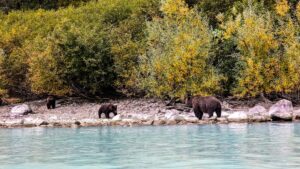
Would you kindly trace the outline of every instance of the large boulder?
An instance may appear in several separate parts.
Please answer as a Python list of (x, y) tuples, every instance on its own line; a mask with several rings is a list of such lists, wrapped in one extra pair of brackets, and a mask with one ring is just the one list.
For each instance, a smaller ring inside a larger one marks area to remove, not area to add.
[(10, 114), (10, 116), (16, 117), (14, 116), (20, 116), (27, 115), (32, 112), (32, 110), (30, 106), (26, 104), (21, 104), (23, 105), (18, 105), (12, 108)]
[(283, 99), (283, 100), (278, 101), (277, 103), (271, 106), (269, 110), (269, 114), (273, 122), (274, 121), (292, 121), (293, 117), (293, 106), (291, 101)]
[(270, 117), (268, 113), (266, 108), (260, 105), (257, 105), (252, 108), (250, 108), (247, 114), (250, 120), (250, 121), (257, 122), (263, 122), (270, 121)]
[(229, 115), (228, 117), (228, 121), (231, 122), (246, 122), (248, 121), (248, 117), (247, 113), (246, 113), (243, 111), (239, 111), (235, 112)]

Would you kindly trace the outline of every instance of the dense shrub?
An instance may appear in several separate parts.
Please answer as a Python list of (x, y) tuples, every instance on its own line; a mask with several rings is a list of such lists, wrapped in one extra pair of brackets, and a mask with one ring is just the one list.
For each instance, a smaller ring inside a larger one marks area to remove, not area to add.
[[(0, 12), (0, 95), (13, 95), (24, 96), (34, 94), (77, 95), (93, 97), (117, 91), (129, 95), (144, 94), (155, 97), (168, 98), (183, 97), (186, 93), (201, 94), (235, 95), (242, 97), (253, 97), (270, 93), (281, 94), (289, 94), (299, 90), (300, 75), (298, 70), (300, 62), (299, 26), (300, 16), (300, 2), (293, 0), (251, 0), (226, 1), (192, 0), (124, 0), (82, 1), (78, 0), (60, 1), (24, 1), (18, 6), (19, 0), (15, 0), (3, 5), (16, 9), (7, 14)], [(0, 6), (5, 2), (0, 0)]]
[(209, 54), (212, 42), (212, 36), (207, 21), (194, 9), (189, 9), (183, 1), (179, 0), (168, 0), (162, 5), (162, 9), (164, 16), (163, 18), (156, 18), (152, 21), (148, 23), (147, 53), (141, 58), (141, 75), (142, 87), (151, 95), (162, 97), (184, 97), (187, 92), (190, 92), (194, 94), (211, 94), (220, 90), (219, 83), (219, 77), (212, 66), (208, 64)]

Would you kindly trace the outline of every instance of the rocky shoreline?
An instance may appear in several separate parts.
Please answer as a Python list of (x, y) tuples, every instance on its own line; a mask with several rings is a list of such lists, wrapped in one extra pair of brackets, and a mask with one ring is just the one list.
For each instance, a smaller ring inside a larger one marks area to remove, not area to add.
[(58, 102), (58, 108), (48, 110), (46, 107), (45, 100), (29, 102), (17, 105), (0, 106), (0, 128), (40, 127), (71, 127), (108, 126), (134, 126), (167, 125), (216, 124), (239, 123), (269, 122), (274, 121), (296, 121), (300, 119), (300, 108), (296, 107), (294, 108), (291, 102), (287, 100), (281, 100), (273, 104), (268, 107), (260, 105), (257, 105), (251, 108), (244, 107), (232, 108), (229, 103), (223, 102), (222, 118), (218, 118), (214, 116), (210, 118), (205, 114), (203, 120), (198, 120), (194, 115), (193, 111), (181, 104), (178, 104), (174, 106), (166, 106), (165, 102), (159, 100), (145, 99), (132, 99), (112, 101), (111, 103), (118, 105), (118, 115), (110, 119), (99, 119), (97, 113), (98, 110), (101, 104), (83, 101), (79, 99), (80, 100), (62, 100)]

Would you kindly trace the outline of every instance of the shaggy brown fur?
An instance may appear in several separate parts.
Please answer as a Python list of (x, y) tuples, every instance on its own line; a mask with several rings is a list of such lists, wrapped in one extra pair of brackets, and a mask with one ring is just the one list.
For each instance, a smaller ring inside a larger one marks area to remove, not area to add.
[(201, 120), (203, 116), (203, 113), (208, 113), (210, 118), (211, 117), (212, 117), (214, 112), (216, 112), (217, 116), (217, 117), (221, 117), (221, 102), (216, 98), (212, 96), (198, 96), (190, 97), (191, 96), (187, 97), (186, 102), (187, 106), (192, 107), (196, 117)]
[(47, 108), (49, 109), (53, 108), (51, 109), (55, 109), (56, 105), (56, 100), (54, 96), (48, 96), (47, 101)]
[(117, 105), (109, 104), (106, 104), (102, 105), (99, 109), (98, 114), (99, 118), (101, 118), (101, 114), (104, 113), (106, 118), (109, 118), (109, 113), (112, 112), (116, 117), (117, 113)]

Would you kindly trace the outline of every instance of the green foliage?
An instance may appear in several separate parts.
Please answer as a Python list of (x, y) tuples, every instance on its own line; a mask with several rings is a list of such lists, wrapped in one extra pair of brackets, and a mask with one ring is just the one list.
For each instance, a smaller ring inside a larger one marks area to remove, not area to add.
[(277, 93), (292, 93), (299, 89), (300, 75), (298, 71), (300, 62), (299, 22), (300, 14), (300, 2), (293, 0), (243, 0), (233, 1), (221, 0), (217, 1), (201, 0), (114, 0), (93, 1), (85, 0), (26, 1), (14, 0), (5, 2), (0, 0), (0, 5), (15, 9), (7, 14), (0, 13), (0, 95), (15, 95), (22, 96), (32, 94), (45, 94), (66, 95), (73, 94), (89, 96), (96, 96), (115, 91), (121, 92), (129, 96), (142, 93), (157, 97), (182, 97), (188, 92), (205, 95), (211, 94), (236, 95), (243, 97), (252, 97), (260, 94)]
[[(138, 76), (138, 68), (139, 66), (138, 57), (143, 54), (146, 50), (146, 45), (145, 43), (146, 35), (145, 31), (146, 27), (146, 20), (155, 17), (159, 12), (159, 5), (158, 0), (142, 0), (130, 3), (130, 12), (128, 12), (129, 7), (124, 4), (117, 6), (121, 6), (118, 8), (114, 8), (114, 12), (119, 14), (119, 19), (117, 23), (115, 21), (110, 23), (111, 24), (110, 39), (111, 47), (111, 51), (114, 57), (115, 72), (117, 76), (115, 83), (117, 90), (127, 95), (132, 95), (136, 94), (139, 90), (137, 85), (138, 81), (137, 74)], [(128, 8), (126, 10), (121, 8)]]
[(49, 93), (58, 95), (62, 95), (74, 93), (94, 96), (105, 93), (108, 89), (133, 87), (133, 82), (129, 82), (133, 77), (133, 73), (138, 65), (136, 59), (141, 52), (140, 47), (145, 38), (144, 30), (146, 18), (154, 15), (158, 10), (157, 1), (138, 0), (133, 3), (129, 3), (130, 0), (109, 0), (100, 2), (92, 2), (78, 8), (71, 7), (54, 11), (48, 11), (42, 10), (22, 12), (20, 11), (11, 12), (6, 16), (1, 14), (2, 24), (0, 27), (0, 39), (1, 58), (0, 67), (1, 75), (0, 88), (4, 91), (8, 89), (14, 91), (19, 90), (26, 93), (33, 92), (39, 94)]
[[(223, 35), (225, 39), (231, 39), (235, 42), (241, 55), (241, 61), (243, 61), (245, 66), (243, 70), (240, 71), (240, 75), (238, 80), (238, 84), (235, 90), (236, 94), (240, 96), (256, 96), (262, 93), (267, 94), (273, 92), (281, 92), (288, 93), (296, 89), (299, 84), (299, 73), (297, 72), (299, 61), (297, 53), (299, 52), (299, 42), (297, 38), (298, 24), (295, 22), (288, 16), (289, 8), (287, 1), (283, 0), (276, 4), (276, 10), (277, 16), (273, 17), (267, 12), (263, 13), (258, 12), (258, 8), (252, 7), (245, 9), (243, 13), (238, 15), (233, 19), (229, 20), (222, 26), (225, 30)], [(292, 47), (293, 52), (292, 53), (290, 47)]]
[(201, 17), (197, 11), (193, 9), (189, 9), (185, 3), (181, 0), (167, 0), (162, 6), (162, 10), (164, 14), (164, 18), (156, 18), (151, 22), (148, 23), (148, 33), (149, 33), (147, 42), (148, 48), (146, 55), (141, 58), (141, 78), (142, 84), (141, 84), (150, 95), (161, 97), (184, 97), (187, 92), (190, 92), (194, 94), (211, 94), (220, 90), (219, 85), (219, 78), (212, 66), (207, 63), (209, 56), (209, 51), (211, 47), (212, 36), (208, 25), (205, 19)]
[(78, 6), (83, 3), (90, 1), (91, 0), (0, 0), (0, 8), (4, 8), (6, 7), (10, 10), (20, 10), (37, 9), (41, 9), (39, 8), (46, 9), (57, 9), (61, 7), (66, 7), (70, 5), (77, 6)]

